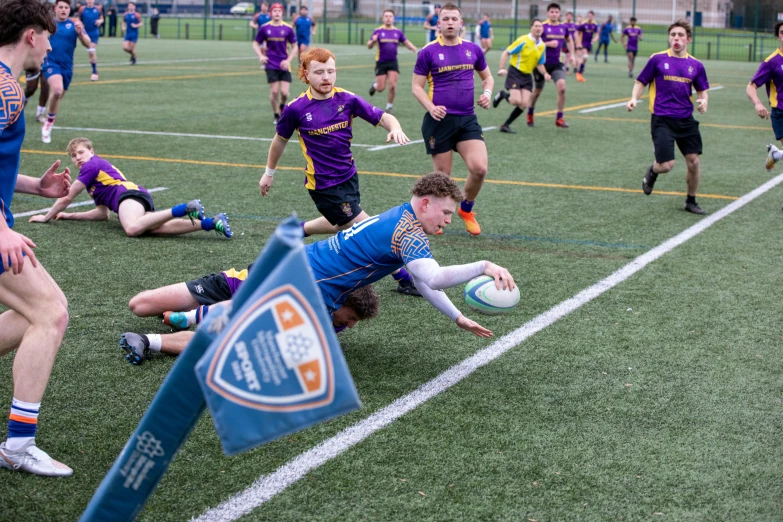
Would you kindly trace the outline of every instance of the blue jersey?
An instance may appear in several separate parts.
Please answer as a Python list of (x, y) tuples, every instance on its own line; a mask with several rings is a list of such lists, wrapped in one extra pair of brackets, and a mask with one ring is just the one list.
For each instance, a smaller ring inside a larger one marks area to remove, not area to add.
[(298, 16), (294, 24), (296, 32), (296, 38), (298, 42), (309, 42), (311, 36), (311, 32), (313, 21), (309, 16)]
[(0, 211), (9, 227), (13, 226), (14, 220), (10, 207), (17, 179), (21, 155), (21, 148), (25, 132), (25, 119), (23, 114), (24, 102), (24, 91), (13, 76), (9, 67), (0, 61)]
[(612, 23), (603, 23), (600, 29), (600, 40), (603, 42), (609, 42), (611, 34), (614, 28)]
[(311, 267), (327, 308), (332, 313), (340, 307), (351, 291), (379, 280), (414, 260), (432, 257), (427, 236), (418, 220), (410, 203), (406, 203), (360, 222), (328, 239), (307, 245), (306, 250)]
[(73, 59), (76, 43), (79, 37), (79, 33), (73, 21), (67, 18), (64, 22), (57, 21), (57, 27), (56, 31), (50, 38), (50, 43), (52, 50), (47, 54), (45, 66), (49, 63), (59, 66), (62, 70), (70, 72), (73, 68)]
[(91, 36), (99, 33), (99, 26), (95, 24), (102, 16), (102, 11), (100, 6), (89, 7), (83, 6), (79, 15), (87, 34)]
[(126, 12), (122, 20), (126, 23), (126, 39), (131, 38), (138, 38), (138, 27), (134, 28), (131, 24), (138, 24), (141, 20), (141, 16), (138, 12), (128, 13)]
[[(439, 15), (437, 14), (433, 14), (431, 19), (430, 20), (429, 25), (433, 27), (437, 27), (437, 24), (439, 19)], [(437, 33), (436, 29), (431, 29), (430, 31), (430, 35), (429, 40), (430, 42), (434, 41), (437, 37)]]
[(480, 38), (490, 38), (491, 24), (489, 21), (483, 21), (479, 24), (480, 30)]

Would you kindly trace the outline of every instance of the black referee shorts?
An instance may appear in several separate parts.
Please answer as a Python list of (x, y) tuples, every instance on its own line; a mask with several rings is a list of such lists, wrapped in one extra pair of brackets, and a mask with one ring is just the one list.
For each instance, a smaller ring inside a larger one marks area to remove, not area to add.
[(506, 90), (519, 89), (524, 89), (532, 92), (533, 88), (533, 78), (532, 74), (525, 74), (515, 67), (509, 66), (504, 86)]
[(675, 143), (683, 155), (692, 154), (702, 154), (702, 140), (699, 129), (699, 122), (691, 116), (684, 118), (676, 118), (664, 116), (658, 116), (653, 113), (651, 121), (651, 133), (654, 146), (655, 162), (660, 163), (671, 161), (675, 159), (674, 147)]

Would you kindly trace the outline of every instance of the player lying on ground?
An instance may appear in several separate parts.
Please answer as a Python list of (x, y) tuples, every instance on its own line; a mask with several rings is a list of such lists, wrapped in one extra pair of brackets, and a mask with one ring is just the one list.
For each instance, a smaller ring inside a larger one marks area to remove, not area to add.
[[(775, 24), (773, 33), (780, 43), (779, 48), (764, 60), (746, 88), (746, 94), (753, 104), (758, 115), (763, 119), (770, 118), (775, 138), (783, 143), (783, 111), (780, 107), (781, 93), (783, 93), (783, 21)], [(773, 143), (767, 146), (768, 153), (765, 166), (767, 171), (771, 171), (777, 162), (783, 159), (783, 151), (778, 149)], [(756, 90), (765, 84), (771, 110), (769, 112), (759, 99)]]
[[(120, 346), (125, 353), (125, 358), (130, 364), (139, 365), (150, 358), (156, 352), (172, 355), (179, 355), (186, 347), (195, 334), (189, 330), (170, 334), (139, 334), (128, 332), (121, 335)], [(213, 274), (202, 279), (141, 293), (131, 299), (131, 310), (138, 311), (157, 311), (146, 315), (159, 315), (161, 308), (155, 302), (156, 293), (164, 298), (160, 302), (171, 302), (178, 298), (185, 308), (197, 302), (214, 304), (226, 300), (214, 301), (207, 300), (204, 294), (190, 295), (191, 286), (183, 290), (182, 285), (200, 282), (205, 286), (210, 286), (210, 291), (224, 292), (221, 283), (216, 279), (230, 272), (220, 274)], [(377, 316), (379, 305), (378, 298), (372, 285), (367, 285), (351, 292), (339, 308), (331, 312), (332, 324), (337, 334), (346, 328), (353, 328), (358, 321), (370, 319)], [(145, 308), (139, 310), (141, 300)], [(230, 300), (237, 287), (228, 296)], [(231, 269), (230, 274), (237, 274)], [(134, 300), (137, 308), (134, 310)], [(243, 275), (248, 271), (242, 270)]]
[[(67, 152), (80, 171), (77, 179), (71, 186), (68, 195), (58, 199), (46, 215), (37, 215), (30, 218), (29, 222), (46, 223), (53, 219), (66, 220), (103, 221), (110, 219), (110, 211), (117, 213), (124, 230), (128, 236), (138, 236), (147, 233), (158, 235), (178, 235), (202, 230), (207, 231), (215, 230), (229, 239), (232, 235), (227, 215), (222, 213), (210, 218), (204, 217), (204, 210), (199, 200), (193, 200), (163, 211), (155, 211), (153, 200), (147, 189), (128, 181), (120, 171), (110, 163), (95, 154), (92, 143), (85, 138), (74, 138), (68, 145)], [(95, 202), (96, 208), (86, 212), (69, 213), (63, 212), (81, 192), (86, 189)], [(185, 217), (190, 219), (175, 219)]]

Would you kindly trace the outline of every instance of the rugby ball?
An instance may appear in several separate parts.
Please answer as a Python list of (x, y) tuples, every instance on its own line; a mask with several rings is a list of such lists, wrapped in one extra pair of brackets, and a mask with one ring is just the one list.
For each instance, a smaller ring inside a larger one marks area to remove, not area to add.
[(483, 275), (473, 279), (467, 283), (463, 292), (465, 303), (472, 309), (481, 313), (489, 315), (498, 315), (506, 313), (516, 307), (520, 299), (519, 287), (515, 286), (513, 290), (498, 290), (495, 284), (495, 279), (489, 276)]

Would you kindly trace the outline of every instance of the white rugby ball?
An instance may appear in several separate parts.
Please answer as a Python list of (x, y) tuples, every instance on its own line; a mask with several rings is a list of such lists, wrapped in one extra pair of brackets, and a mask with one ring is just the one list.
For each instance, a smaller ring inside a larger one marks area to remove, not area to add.
[(515, 286), (513, 290), (500, 290), (496, 287), (494, 278), (484, 275), (472, 279), (467, 283), (463, 292), (465, 303), (472, 309), (481, 313), (489, 315), (498, 315), (506, 313), (514, 309), (520, 301), (519, 287)]

